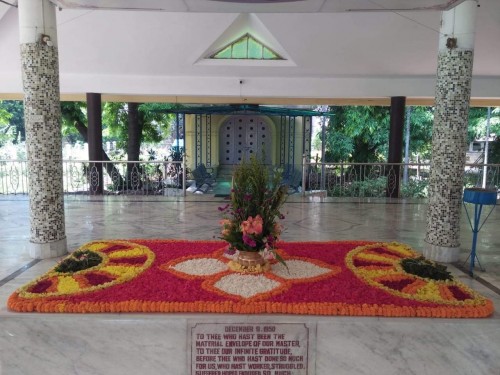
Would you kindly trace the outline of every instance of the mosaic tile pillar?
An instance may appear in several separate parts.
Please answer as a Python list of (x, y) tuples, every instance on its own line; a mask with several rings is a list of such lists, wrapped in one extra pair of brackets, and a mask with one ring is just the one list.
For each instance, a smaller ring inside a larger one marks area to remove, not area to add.
[(426, 247), (423, 255), (438, 262), (453, 262), (458, 260), (460, 249), (460, 218), (462, 203), (464, 168), (466, 159), (468, 118), (472, 75), (475, 13), (477, 4), (475, 1), (466, 1), (450, 11), (443, 12), (437, 74), (432, 150), (431, 171), (429, 185), (429, 203), (427, 217)]
[(64, 211), (61, 121), (58, 57), (55, 8), (48, 0), (19, 0), (19, 15), (22, 71), (24, 98), (24, 106), (29, 187), (30, 227), (29, 253), (31, 257), (39, 259), (61, 256), (67, 252)]

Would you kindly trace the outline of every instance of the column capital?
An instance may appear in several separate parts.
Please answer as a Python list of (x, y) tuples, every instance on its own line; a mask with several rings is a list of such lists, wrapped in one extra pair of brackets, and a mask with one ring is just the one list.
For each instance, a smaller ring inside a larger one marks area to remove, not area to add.
[(456, 46), (451, 48), (468, 49), (472, 50), (474, 46), (476, 15), (478, 4), (478, 0), (467, 0), (452, 9), (442, 12), (439, 45), (439, 51), (450, 49), (448, 39), (456, 39)]
[(19, 12), (19, 20), (20, 42), (21, 44), (42, 42), (42, 36), (47, 36), (43, 42), (51, 46), (57, 46), (57, 27), (55, 10), (55, 6), (48, 0), (19, 0), (18, 4)]

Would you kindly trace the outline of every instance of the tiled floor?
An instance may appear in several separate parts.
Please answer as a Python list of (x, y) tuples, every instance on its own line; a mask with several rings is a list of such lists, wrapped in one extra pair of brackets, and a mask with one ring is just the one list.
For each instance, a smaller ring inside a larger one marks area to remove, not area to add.
[[(316, 354), (314, 362), (315, 374), (500, 374), (500, 326), (498, 313), (487, 319), (458, 319), (361, 318), (269, 315), (253, 316), (198, 314), (103, 314), (92, 315), (20, 314), (6, 311), (6, 300), (15, 289), (48, 269), (57, 260), (43, 260), (24, 270), (31, 260), (24, 251), (29, 234), (28, 197), (0, 196), (0, 235), (3, 240), (0, 249), (0, 321), (0, 374), (189, 374), (187, 355), (187, 326), (194, 321), (223, 322), (305, 322), (317, 326)], [(191, 196), (184, 200), (161, 197), (66, 197), (66, 229), (69, 247), (73, 249), (90, 240), (124, 238), (170, 238), (211, 239), (217, 235), (219, 215), (217, 208), (224, 200), (207, 196)], [(372, 240), (405, 242), (418, 251), (424, 247), (426, 203), (377, 200), (365, 201), (291, 197), (285, 207), (286, 214), (284, 240), (294, 241), (315, 240)], [(493, 300), (496, 306), (500, 306), (500, 211), (495, 209), (479, 234), (478, 253), (486, 272), (476, 270), (475, 275), (482, 283), (452, 266), (452, 271), (466, 283)], [(464, 214), (461, 227), (463, 253), (460, 265), (467, 257), (472, 239), (470, 227)], [(18, 269), (17, 277), (9, 278)]]

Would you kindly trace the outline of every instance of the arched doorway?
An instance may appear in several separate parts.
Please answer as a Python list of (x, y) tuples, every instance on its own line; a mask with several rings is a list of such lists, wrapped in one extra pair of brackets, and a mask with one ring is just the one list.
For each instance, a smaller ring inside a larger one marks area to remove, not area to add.
[(252, 155), (256, 155), (260, 157), (264, 151), (266, 165), (272, 163), (271, 152), (271, 142), (272, 140), (270, 127), (264, 119), (260, 116), (241, 115), (239, 116), (231, 116), (221, 125), (219, 133), (220, 141), (220, 165), (231, 165), (238, 164), (243, 160), (247, 160)]

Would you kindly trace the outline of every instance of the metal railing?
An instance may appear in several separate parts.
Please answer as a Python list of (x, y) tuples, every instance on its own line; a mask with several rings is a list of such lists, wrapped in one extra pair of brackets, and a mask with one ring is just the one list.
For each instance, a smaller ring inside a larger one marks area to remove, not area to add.
[[(130, 195), (150, 195), (181, 196), (185, 195), (186, 187), (186, 169), (183, 161), (107, 161), (63, 160), (63, 188), (65, 194), (85, 194), (89, 195), (98, 194), (113, 195), (125, 194)], [(0, 160), (0, 194), (29, 194), (27, 161), (13, 160)]]
[[(405, 198), (424, 198), (428, 196), (428, 188), (431, 164), (413, 163), (406, 164), (372, 163), (304, 163), (302, 183), (302, 194), (319, 191), (331, 197), (382, 197)], [(500, 185), (500, 164), (467, 164), (465, 168), (464, 187), (485, 187), (498, 189)], [(405, 169), (407, 178), (405, 179)]]
[[(290, 193), (320, 192), (331, 197), (378, 197), (423, 198), (427, 197), (430, 169), (430, 164), (346, 163), (306, 163), (289, 167), (284, 171), (287, 183), (291, 185)], [(65, 194), (80, 194), (87, 195), (100, 194), (100, 188), (105, 195), (146, 195), (185, 196), (187, 176), (185, 166), (182, 161), (119, 161), (101, 162), (82, 160), (64, 160), (63, 165), (63, 186)], [(27, 161), (15, 160), (0, 160), (0, 195), (13, 194), (29, 194)], [(464, 187), (477, 187), (500, 188), (500, 164), (467, 164), (465, 168)], [(407, 179), (403, 179), (405, 168), (407, 172)]]

